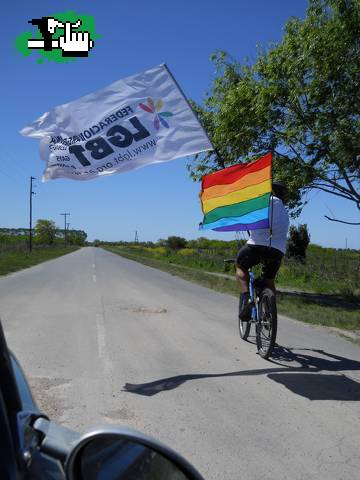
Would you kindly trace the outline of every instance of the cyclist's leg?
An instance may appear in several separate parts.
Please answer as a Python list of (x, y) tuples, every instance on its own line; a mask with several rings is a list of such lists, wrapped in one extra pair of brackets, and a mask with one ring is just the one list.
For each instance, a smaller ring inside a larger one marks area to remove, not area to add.
[(276, 276), (281, 264), (283, 256), (282, 252), (276, 249), (269, 247), (262, 260), (262, 275), (265, 282), (265, 286), (269, 288), (276, 294), (275, 279)]
[(260, 259), (257, 246), (245, 244), (239, 251), (236, 258), (236, 278), (239, 284), (240, 292), (243, 293), (249, 292), (249, 269), (256, 265), (260, 262)]
[(238, 282), (241, 294), (242, 293), (248, 293), (249, 291), (249, 271), (245, 268), (242, 266), (236, 265), (236, 271), (235, 276), (236, 274), (236, 279)]
[(236, 278), (239, 284), (240, 291), (239, 306), (239, 310), (238, 314), (239, 320), (243, 320), (241, 321), (246, 322), (250, 321), (252, 304), (250, 296), (249, 287), (249, 273), (247, 269), (241, 266), (236, 265)]
[(239, 317), (245, 321), (250, 319), (251, 309), (253, 305), (250, 298), (249, 287), (249, 269), (255, 265), (259, 263), (259, 259), (258, 252), (256, 246), (244, 245), (239, 251), (236, 260), (236, 278), (239, 284), (240, 292), (239, 313)]

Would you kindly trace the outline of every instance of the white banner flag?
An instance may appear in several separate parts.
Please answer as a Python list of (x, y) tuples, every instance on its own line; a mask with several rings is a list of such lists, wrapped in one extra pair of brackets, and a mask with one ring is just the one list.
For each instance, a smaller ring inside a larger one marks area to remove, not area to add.
[(22, 135), (41, 139), (40, 146), (40, 156), (47, 164), (43, 177), (44, 181), (63, 177), (79, 180), (87, 180), (95, 177), (119, 173), (149, 164), (168, 161), (214, 148), (165, 64), (142, 73), (122, 79), (103, 89), (66, 104), (57, 107), (44, 114), (30, 125), (21, 130)]

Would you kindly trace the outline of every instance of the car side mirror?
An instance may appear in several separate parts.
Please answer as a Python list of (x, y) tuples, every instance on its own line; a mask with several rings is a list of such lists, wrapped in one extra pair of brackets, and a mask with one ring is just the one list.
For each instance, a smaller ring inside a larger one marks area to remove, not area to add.
[(203, 480), (198, 472), (181, 456), (156, 440), (129, 429), (105, 427), (83, 436), (73, 448), (66, 462), (66, 479), (71, 480)]

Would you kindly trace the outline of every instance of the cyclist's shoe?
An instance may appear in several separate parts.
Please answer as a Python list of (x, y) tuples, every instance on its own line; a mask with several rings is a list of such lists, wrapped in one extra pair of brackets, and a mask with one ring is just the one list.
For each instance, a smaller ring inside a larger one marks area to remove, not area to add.
[(251, 318), (251, 313), (253, 306), (254, 306), (252, 301), (251, 300), (249, 292), (240, 295), (239, 308), (239, 318), (243, 321), (249, 321)]

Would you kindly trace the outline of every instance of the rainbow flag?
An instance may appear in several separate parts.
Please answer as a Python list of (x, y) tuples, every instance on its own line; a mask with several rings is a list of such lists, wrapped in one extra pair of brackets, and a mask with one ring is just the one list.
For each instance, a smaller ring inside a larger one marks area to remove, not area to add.
[(271, 172), (272, 154), (270, 153), (253, 162), (232, 166), (203, 177), (202, 182), (201, 201), (204, 218), (200, 228), (218, 231), (230, 231), (249, 230), (269, 228), (269, 207), (272, 184)]

